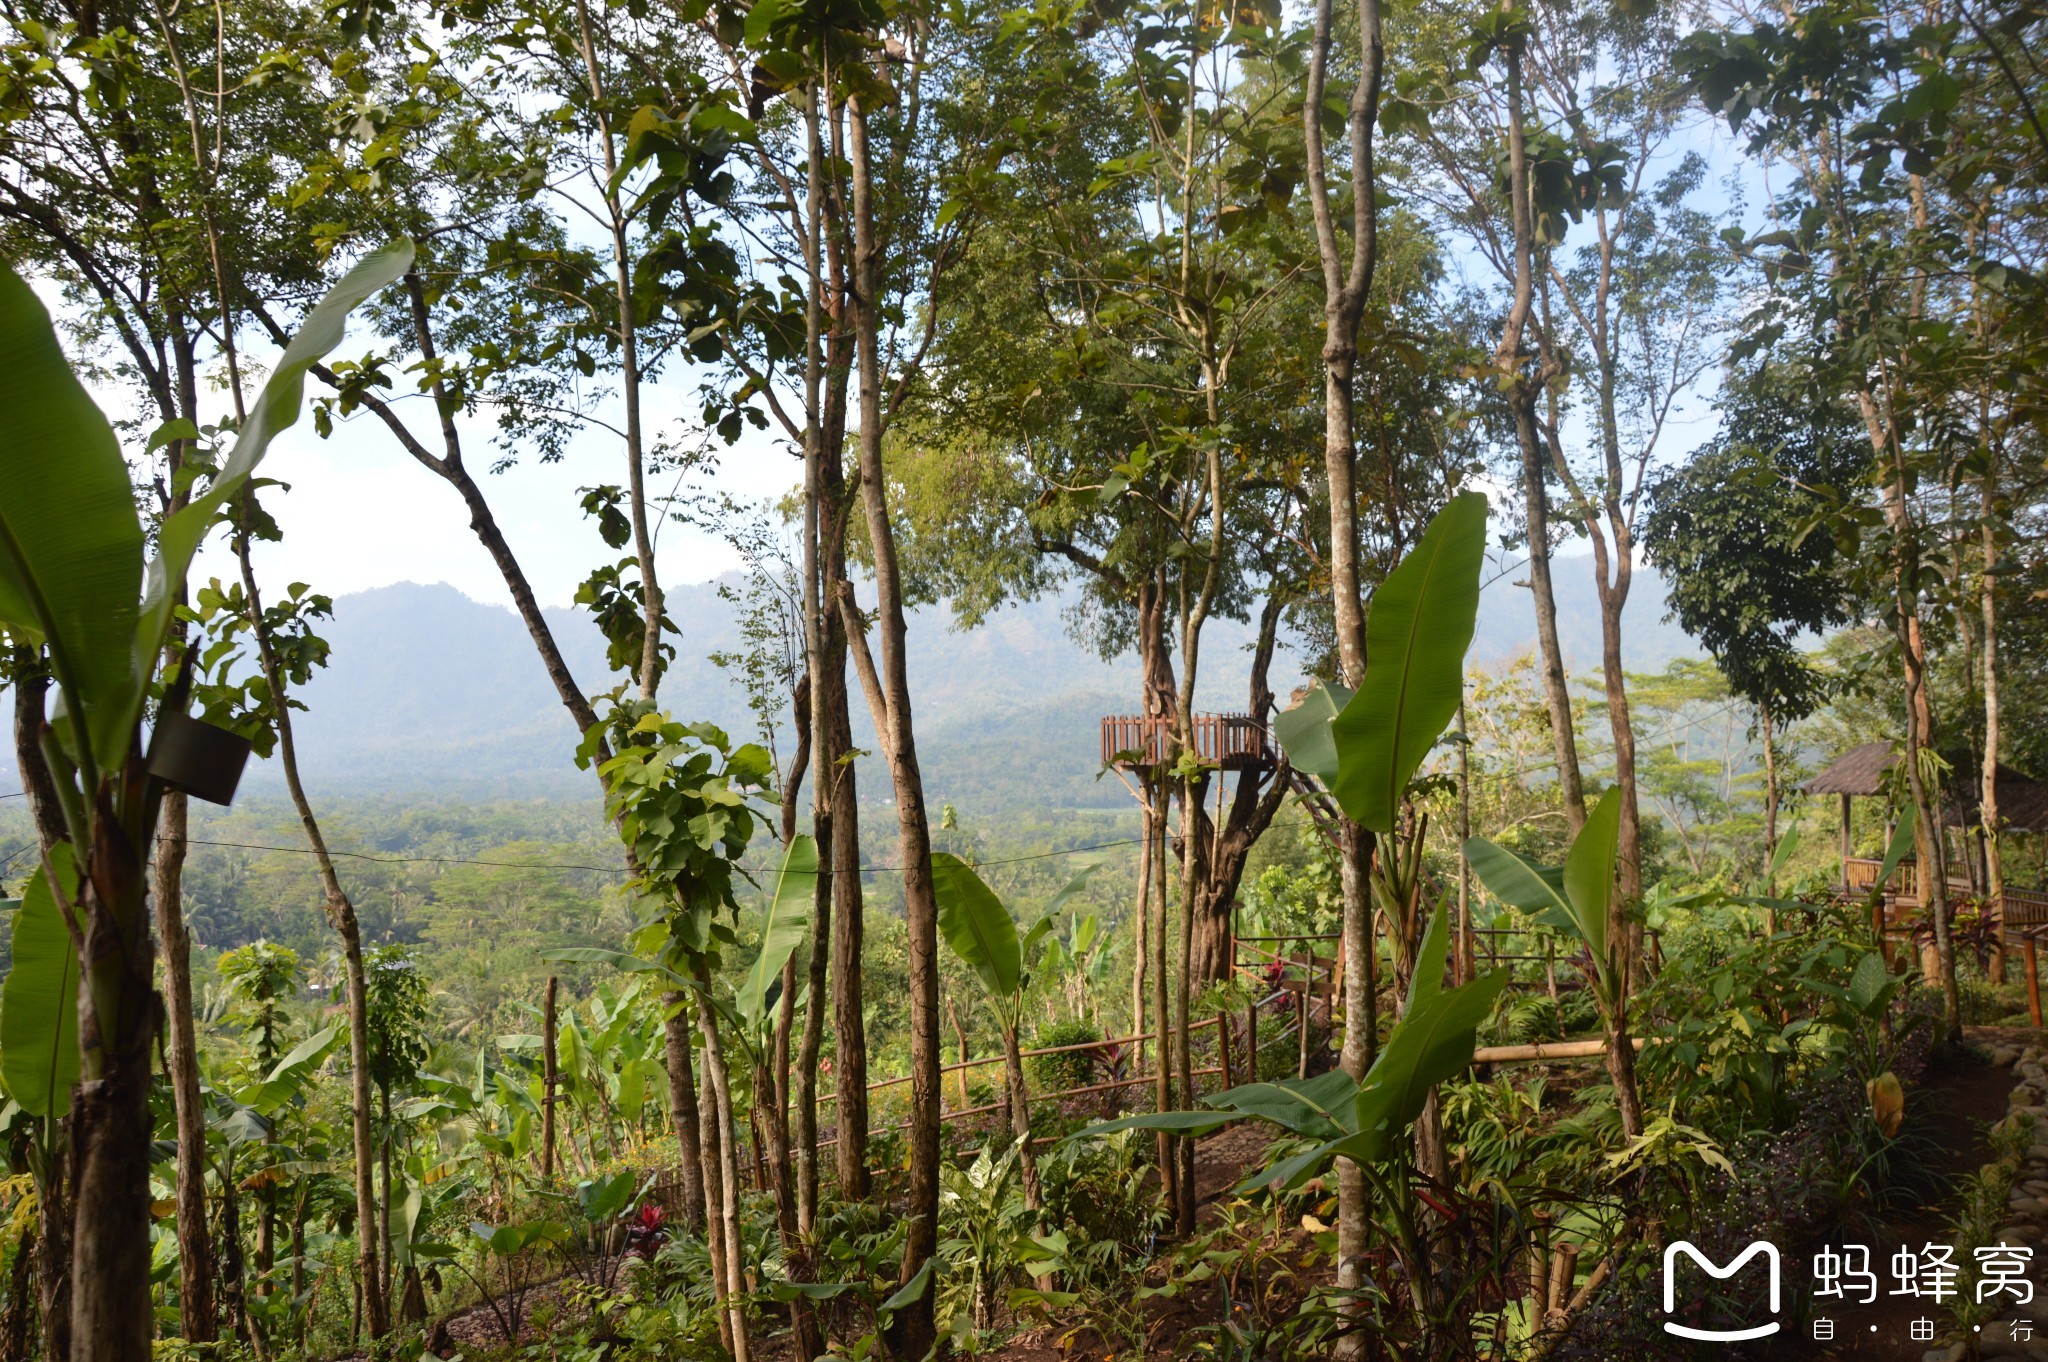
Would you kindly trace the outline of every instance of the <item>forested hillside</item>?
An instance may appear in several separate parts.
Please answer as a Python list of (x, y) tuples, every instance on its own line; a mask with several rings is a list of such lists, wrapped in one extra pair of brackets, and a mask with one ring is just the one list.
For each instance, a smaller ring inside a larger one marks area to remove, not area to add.
[[(309, 781), (335, 794), (416, 791), (489, 800), (572, 797), (592, 793), (595, 784), (569, 760), (575, 736), (511, 611), (469, 600), (451, 587), (403, 584), (337, 598), (326, 634), (331, 662), (308, 683), (299, 735)], [(1105, 662), (1065, 617), (1065, 604), (1058, 596), (1005, 608), (975, 628), (960, 630), (942, 605), (913, 612), (914, 682), (925, 699), (926, 784), (935, 799), (987, 814), (1013, 807), (1059, 808), (1120, 806), (1128, 801), (1119, 787), (1096, 781), (1101, 756), (1095, 719), (1135, 708), (1138, 689), (1137, 660), (1127, 653)], [(754, 738), (756, 724), (738, 676), (711, 659), (741, 647), (733, 604), (709, 584), (670, 588), (682, 654), (665, 681), (678, 709)], [(1504, 578), (1483, 593), (1473, 666), (1498, 668), (1535, 648), (1525, 591)], [(1630, 607), (1629, 668), (1649, 672), (1697, 650), (1666, 614), (1660, 580), (1648, 573)], [(1560, 584), (1559, 631), (1572, 667), (1597, 663), (1599, 622), (1589, 578), (1575, 573)], [(1206, 709), (1243, 708), (1242, 653), (1250, 634), (1224, 620), (1213, 631), (1218, 664), (1204, 674), (1199, 700)], [(604, 645), (572, 610), (546, 612), (578, 676), (603, 677)], [(280, 779), (272, 762), (251, 769), (252, 788), (276, 790)], [(1300, 683), (1299, 653), (1273, 678), (1284, 690)], [(872, 739), (872, 725), (863, 707), (852, 716), (860, 742)], [(780, 715), (779, 741), (790, 742), (787, 711)]]

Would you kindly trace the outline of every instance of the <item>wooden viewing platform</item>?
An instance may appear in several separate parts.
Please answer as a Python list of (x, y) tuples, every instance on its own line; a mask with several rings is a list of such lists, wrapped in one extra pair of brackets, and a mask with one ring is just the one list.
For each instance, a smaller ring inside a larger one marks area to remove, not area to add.
[[(1264, 723), (1246, 713), (1214, 713), (1193, 715), (1193, 747), (1201, 762), (1227, 770), (1265, 770), (1276, 764), (1273, 746)], [(1101, 720), (1101, 757), (1104, 765), (1128, 769), (1145, 769), (1166, 764), (1173, 760), (1177, 722), (1174, 717), (1112, 716)]]
[[(1899, 925), (1916, 914), (1924, 907), (1916, 862), (1904, 859), (1896, 869), (1883, 895), (1889, 924)], [(2003, 923), (2009, 927), (2048, 925), (2048, 891), (2007, 886), (2003, 892)], [(1845, 862), (1844, 890), (1852, 897), (1864, 897), (1875, 886), (1882, 863), (1878, 858), (1850, 857)], [(1951, 875), (1948, 880), (1951, 902), (1973, 897), (1974, 891), (1966, 878)]]

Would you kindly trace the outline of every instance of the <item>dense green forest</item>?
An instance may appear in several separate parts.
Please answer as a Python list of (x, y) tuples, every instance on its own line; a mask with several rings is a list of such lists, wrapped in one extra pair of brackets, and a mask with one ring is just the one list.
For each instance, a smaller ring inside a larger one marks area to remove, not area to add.
[[(2037, 955), (2048, 926), (2048, 13), (2030, 1), (1745, 0), (1036, 0), (1017, 6), (890, 0), (0, 0), (0, 659), (13, 779), (0, 808), (0, 1361), (924, 1362), (943, 1357), (1384, 1362), (2031, 1357), (2048, 1237), (2048, 1055)], [(451, 545), (489, 571), (488, 603), (401, 576)]]

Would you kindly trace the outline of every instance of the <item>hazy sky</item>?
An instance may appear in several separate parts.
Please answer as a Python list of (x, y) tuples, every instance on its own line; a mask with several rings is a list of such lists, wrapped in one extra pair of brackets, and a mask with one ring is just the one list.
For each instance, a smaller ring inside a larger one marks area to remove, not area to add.
[[(407, 455), (377, 416), (360, 410), (323, 441), (306, 418), (276, 441), (262, 471), (290, 487), (265, 491), (265, 503), (284, 531), (283, 543), (259, 548), (258, 576), (270, 584), (303, 581), (334, 596), (402, 581), (447, 582), (477, 600), (510, 605), (510, 595), (496, 566), (471, 530), (463, 503), (454, 488)], [(621, 441), (605, 430), (590, 430), (554, 465), (529, 459), (499, 475), (487, 471), (497, 453), (490, 419), (464, 422), (465, 457), (543, 605), (566, 605), (591, 568), (615, 557), (580, 511), (580, 488), (625, 479)], [(750, 501), (778, 497), (798, 485), (801, 468), (781, 445), (750, 429), (739, 444), (723, 451), (714, 474), (696, 480)], [(688, 526), (669, 522), (659, 532), (656, 558), (665, 581), (700, 582), (734, 568), (739, 560), (725, 543)], [(694, 381), (683, 379), (655, 389), (644, 402), (649, 422), (680, 422), (694, 413)], [(431, 406), (417, 398), (399, 403), (412, 428), (429, 448), (439, 453)], [(232, 572), (224, 537), (217, 534), (202, 557), (199, 578)], [(345, 355), (361, 343), (354, 331), (337, 353)], [(675, 485), (672, 476), (650, 491), (665, 493)]]

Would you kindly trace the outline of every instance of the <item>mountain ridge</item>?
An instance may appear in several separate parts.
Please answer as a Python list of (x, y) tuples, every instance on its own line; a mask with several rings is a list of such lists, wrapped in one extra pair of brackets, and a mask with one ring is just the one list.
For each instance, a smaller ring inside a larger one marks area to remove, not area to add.
[[(302, 766), (315, 789), (338, 794), (410, 789), (482, 797), (588, 795), (593, 784), (570, 760), (577, 736), (517, 617), (503, 606), (476, 601), (449, 585), (404, 582), (338, 597), (324, 633), (332, 646), (330, 664), (299, 693), (307, 708), (296, 724)], [(943, 604), (915, 611), (910, 622), (909, 670), (930, 800), (984, 808), (1028, 800), (1055, 806), (1099, 805), (1097, 718), (1132, 708), (1139, 687), (1134, 657), (1106, 661), (1070, 637), (1064, 615), (1069, 597), (1052, 596), (1007, 606), (975, 630), (957, 630)], [(736, 737), (755, 735), (740, 683), (708, 659), (743, 647), (738, 621), (715, 581), (674, 587), (666, 594), (682, 634), (661, 694), (671, 714), (716, 723)], [(1526, 591), (1498, 581), (1483, 593), (1471, 661), (1497, 669), (1534, 647), (1533, 619)], [(1629, 609), (1628, 662), (1632, 670), (1655, 670), (1676, 656), (1698, 653), (1676, 626), (1663, 622), (1663, 583), (1642, 571)], [(581, 610), (554, 606), (542, 613), (573, 675), (593, 694), (626, 679), (606, 668), (603, 641)], [(1222, 619), (1210, 625), (1198, 701), (1205, 708), (1242, 709), (1242, 670), (1233, 665), (1252, 636), (1248, 625)], [(1575, 669), (1597, 663), (1600, 625), (1589, 574), (1559, 571), (1559, 634)], [(1274, 689), (1284, 697), (1303, 678), (1299, 655), (1284, 649), (1274, 665)], [(251, 765), (249, 789), (266, 792), (282, 778), (268, 762)], [(874, 746), (865, 705), (856, 700), (856, 746)]]

